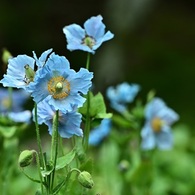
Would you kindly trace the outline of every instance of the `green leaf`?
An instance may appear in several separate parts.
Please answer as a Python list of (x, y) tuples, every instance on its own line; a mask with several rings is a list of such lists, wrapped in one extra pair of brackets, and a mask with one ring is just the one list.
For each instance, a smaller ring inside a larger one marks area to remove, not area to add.
[[(100, 92), (98, 93), (94, 96), (92, 92), (89, 92), (90, 100), (90, 108), (89, 113), (91, 118), (96, 118), (96, 119), (100, 118), (98, 119), (108, 118), (112, 117), (112, 114), (110, 113), (106, 113), (106, 107), (103, 96)], [(86, 116), (87, 114), (87, 103), (88, 105), (87, 101), (89, 100), (86, 100), (86, 101), (83, 106), (83, 107), (80, 108), (79, 111), (82, 115)]]
[(73, 150), (64, 156), (58, 158), (57, 161), (56, 166), (56, 170), (62, 169), (63, 168), (69, 164), (71, 163), (75, 156), (75, 150)]
[(51, 194), (55, 195), (58, 194), (58, 193), (65, 184), (65, 180), (63, 180), (53, 189), (53, 193)]

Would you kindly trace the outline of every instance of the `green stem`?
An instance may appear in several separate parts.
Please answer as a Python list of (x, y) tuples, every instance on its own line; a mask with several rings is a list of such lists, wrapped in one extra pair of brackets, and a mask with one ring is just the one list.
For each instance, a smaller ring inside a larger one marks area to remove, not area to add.
[(56, 113), (53, 119), (52, 135), (51, 153), (51, 162), (53, 162), (54, 170), (52, 171), (51, 178), (51, 192), (53, 189), (54, 181), (55, 173), (55, 169), (57, 160), (58, 152), (58, 142), (59, 138), (58, 129), (59, 111), (56, 111)]
[(87, 56), (86, 69), (89, 70), (90, 60), (90, 54), (89, 52)]
[(38, 121), (37, 108), (37, 104), (35, 103), (34, 109), (35, 107), (34, 111), (35, 109), (35, 120), (36, 134), (37, 141), (39, 153), (40, 165), (44, 170), (45, 166), (43, 155), (41, 143), (40, 133), (39, 128)]
[[(88, 144), (90, 129), (91, 125), (90, 112), (89, 113), (90, 107), (90, 94), (88, 91), (87, 96), (87, 112), (86, 117), (85, 128), (84, 133), (85, 133), (83, 141), (85, 152), (88, 148)], [(89, 52), (87, 56), (86, 69), (90, 70), (89, 69), (90, 61), (90, 54)]]
[(39, 156), (37, 152), (35, 151), (36, 156), (36, 160), (38, 168), (40, 180), (41, 186), (41, 191), (43, 195), (43, 183), (41, 171), (40, 162)]
[(42, 150), (41, 141), (39, 128), (38, 119), (37, 110), (37, 106), (36, 102), (34, 106), (35, 114), (34, 112), (35, 116), (35, 124), (36, 134), (38, 149), (39, 150), (38, 155), (38, 162), (37, 160), (38, 165), (39, 173), (41, 184), (41, 189), (43, 192), (43, 187), (42, 176), (40, 170), (41, 172), (41, 167), (43, 171), (44, 170), (46, 166), (45, 163), (43, 154)]
[(12, 111), (13, 101), (13, 96), (12, 98), (13, 94), (13, 90), (12, 87), (10, 87), (8, 88), (8, 92), (9, 96), (8, 94), (9, 100), (9, 104), (10, 102), (9, 107), (9, 111)]

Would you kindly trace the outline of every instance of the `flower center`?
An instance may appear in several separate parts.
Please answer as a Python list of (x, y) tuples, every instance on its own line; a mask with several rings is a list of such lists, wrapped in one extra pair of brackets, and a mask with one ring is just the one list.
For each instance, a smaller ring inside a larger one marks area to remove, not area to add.
[(54, 99), (62, 99), (68, 96), (70, 92), (70, 84), (65, 78), (61, 76), (56, 76), (58, 77), (53, 77), (50, 81), (49, 79), (48, 86), (48, 90), (50, 94), (51, 94)]
[(91, 49), (92, 49), (92, 48), (95, 44), (95, 39), (89, 36), (86, 36), (83, 40), (83, 42), (82, 43), (87, 46)]
[(6, 98), (2, 100), (2, 106), (6, 109), (12, 108), (11, 107), (11, 103), (9, 99), (10, 98), (6, 99)]
[(24, 67), (25, 71), (25, 76), (24, 80), (26, 84), (27, 83), (28, 84), (34, 80), (35, 72), (27, 63)]
[(156, 117), (152, 119), (151, 124), (153, 131), (157, 133), (160, 132), (164, 122), (160, 119), (160, 118)]

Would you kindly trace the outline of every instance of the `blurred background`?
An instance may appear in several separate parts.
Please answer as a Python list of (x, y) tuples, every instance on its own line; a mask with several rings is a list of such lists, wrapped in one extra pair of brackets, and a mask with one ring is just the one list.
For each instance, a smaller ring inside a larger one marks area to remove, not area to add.
[[(35, 0), (31, 1), (21, 0), (17, 1), (9, 0), (1, 0), (0, 5), (0, 49), (6, 48), (15, 56), (22, 54), (26, 54), (32, 56), (32, 51), (36, 52), (38, 56), (44, 51), (51, 48), (59, 55), (65, 55), (71, 63), (72, 68), (78, 69), (85, 66), (86, 58), (86, 53), (79, 51), (71, 52), (66, 49), (66, 40), (61, 28), (65, 26), (74, 23), (81, 25), (89, 18), (96, 15), (101, 14), (107, 30), (115, 34), (114, 39), (103, 44), (91, 58), (91, 70), (95, 72), (95, 76), (94, 81), (96, 90), (104, 92), (108, 86), (117, 84), (126, 81), (140, 84), (142, 88), (141, 94), (146, 95), (149, 90), (155, 89), (156, 95), (162, 98), (172, 108), (181, 115), (180, 121), (187, 123), (191, 126), (194, 126), (195, 90), (194, 86), (195, 80), (194, 74), (195, 70), (195, 57), (194, 53), (195, 49), (195, 22), (194, 1), (170, 0), (98, 0), (87, 0), (83, 1), (77, 0), (65, 1), (53, 0)], [(1, 77), (5, 73), (1, 65)]]

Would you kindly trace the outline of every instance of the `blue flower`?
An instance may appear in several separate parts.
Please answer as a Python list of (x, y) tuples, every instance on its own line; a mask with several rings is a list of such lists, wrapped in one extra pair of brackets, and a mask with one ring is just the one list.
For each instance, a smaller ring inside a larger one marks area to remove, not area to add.
[(55, 54), (51, 54), (45, 65), (39, 70), (35, 76), (34, 81), (31, 86), (29, 86), (31, 92), (32, 90), (32, 96), (35, 102), (37, 103), (47, 98), (49, 104), (54, 106), (55, 110), (60, 110), (64, 112), (71, 111), (73, 105), (80, 107), (82, 106), (86, 99), (81, 95), (87, 93), (92, 84), (91, 80), (93, 77), (93, 73), (90, 73), (87, 69), (81, 68), (80, 71), (76, 72), (72, 69), (71, 69), (68, 61), (65, 57), (56, 55)]
[(3, 79), (0, 81), (3, 85), (5, 87), (22, 88), (28, 91), (28, 92), (32, 92), (27, 90), (31, 88), (28, 88), (28, 87), (32, 82), (34, 80), (35, 72), (34, 70), (36, 69), (35, 65), (40, 66), (44, 64), (47, 58), (47, 55), (52, 51), (51, 49), (44, 52), (38, 60), (35, 53), (33, 53), (35, 58), (35, 59), (26, 55), (19, 55), (16, 57), (12, 58), (8, 60), (8, 65), (7, 74), (5, 74)]
[[(83, 133), (81, 128), (80, 127), (82, 114), (76, 112), (74, 108), (71, 112), (64, 113), (59, 111), (59, 119), (58, 130), (61, 137), (65, 138), (69, 138), (73, 136), (73, 135), (82, 136), (83, 136)], [(41, 124), (45, 123), (48, 127), (48, 129), (50, 136), (52, 133), (52, 128), (53, 118), (56, 112), (54, 107), (48, 104), (47, 99), (46, 99), (39, 103), (38, 103), (37, 107), (38, 123)], [(33, 112), (34, 114), (34, 109)]]
[(177, 113), (168, 107), (166, 105), (160, 98), (155, 98), (152, 100), (146, 105), (145, 112), (146, 121), (144, 126), (141, 132), (142, 141), (141, 145), (142, 149), (147, 150), (152, 149), (156, 146), (160, 149), (169, 149), (172, 147), (173, 143), (173, 138), (171, 130), (171, 125), (179, 119), (179, 117)]
[(127, 109), (127, 104), (133, 102), (133, 101), (135, 97), (139, 91), (140, 90), (140, 86), (136, 84), (129, 84), (125, 82), (124, 83), (117, 85), (116, 88), (112, 87), (109, 87), (106, 92), (106, 94), (110, 102), (111, 107), (117, 111), (122, 113), (123, 112)]
[(16, 57), (12, 58), (8, 60), (8, 65), (7, 74), (3, 76), (5, 77), (0, 81), (0, 83), (2, 83), (4, 87), (8, 87), (21, 88), (26, 89), (26, 88), (31, 81), (32, 81), (31, 78), (26, 76), (26, 68), (25, 70), (26, 64), (30, 69), (34, 70), (34, 65), (35, 61), (33, 58), (26, 55), (19, 55)]
[(11, 111), (14, 112), (18, 112), (23, 110), (22, 106), (24, 105), (26, 101), (29, 97), (29, 94), (25, 91), (23, 89), (17, 90), (13, 90), (10, 94), (8, 90), (9, 89), (5, 89), (1, 88), (0, 91), (0, 113), (6, 113)]
[(100, 122), (102, 123), (97, 127), (93, 129), (90, 133), (89, 138), (89, 145), (91, 145), (95, 146), (99, 144), (110, 132), (111, 128), (111, 120), (109, 119), (104, 119)]
[(102, 22), (102, 18), (103, 19), (101, 15), (99, 15), (95, 17), (92, 17), (85, 22), (84, 25), (84, 29), (80, 26), (76, 24), (69, 25), (64, 27), (63, 30), (64, 34), (66, 35), (67, 43), (68, 43), (67, 48), (68, 49), (71, 51), (76, 50), (80, 50), (88, 52), (94, 54), (96, 49), (100, 47), (102, 43), (111, 39), (115, 36), (109, 31), (105, 33), (105, 26)]

